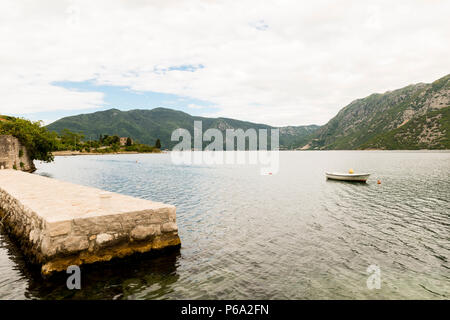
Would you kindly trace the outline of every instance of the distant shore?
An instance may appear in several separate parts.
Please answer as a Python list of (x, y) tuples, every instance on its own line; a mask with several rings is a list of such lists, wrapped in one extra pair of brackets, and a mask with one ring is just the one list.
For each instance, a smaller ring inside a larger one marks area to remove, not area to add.
[(153, 154), (166, 153), (165, 151), (155, 152), (146, 152), (128, 151), (108, 152), (100, 153), (102, 152), (90, 152), (70, 151), (55, 151), (51, 153), (54, 156), (75, 156), (96, 155), (107, 155), (128, 154)]
[[(130, 154), (165, 154), (171, 151), (147, 152), (126, 151), (110, 152), (101, 153), (99, 152), (91, 152), (69, 151), (56, 151), (51, 153), (56, 157), (61, 156), (77, 156), (100, 155), (107, 155)], [(352, 150), (300, 150), (278, 150), (284, 152), (296, 151), (294, 152), (329, 151), (359, 151), (357, 152), (366, 151), (374, 151), (407, 152), (450, 152), (450, 149), (410, 149), (406, 150), (402, 149), (395, 150), (377, 149)]]

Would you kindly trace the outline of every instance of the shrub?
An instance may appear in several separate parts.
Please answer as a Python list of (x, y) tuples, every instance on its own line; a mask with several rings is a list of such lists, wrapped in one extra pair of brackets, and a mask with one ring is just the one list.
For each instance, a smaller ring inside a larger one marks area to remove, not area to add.
[(25, 119), (19, 118), (8, 117), (6, 121), (0, 121), (0, 134), (11, 135), (19, 139), (22, 145), (24, 145), (28, 152), (31, 159), (34, 160), (40, 160), (45, 162), (49, 162), (53, 161), (52, 151), (57, 149), (58, 142), (56, 133), (48, 131), (44, 126), (43, 128), (41, 121), (37, 121), (33, 122)]

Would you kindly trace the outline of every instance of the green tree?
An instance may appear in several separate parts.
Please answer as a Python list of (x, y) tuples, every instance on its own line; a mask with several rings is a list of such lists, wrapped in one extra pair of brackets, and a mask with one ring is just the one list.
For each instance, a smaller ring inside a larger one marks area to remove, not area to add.
[(103, 135), (103, 140), (101, 142), (102, 145), (106, 146), (110, 146), (114, 144), (120, 144), (120, 137), (116, 135), (112, 136), (105, 135), (104, 137)]
[(156, 141), (155, 146), (156, 148), (161, 149), (161, 143), (159, 137)]
[(132, 145), (132, 141), (130, 137), (128, 137), (126, 142), (126, 146), (131, 146)]
[(106, 145), (106, 140), (107, 140), (109, 136), (107, 135), (102, 135), (104, 136), (100, 136), (100, 142), (102, 146), (105, 145)]
[(120, 147), (119, 143), (113, 143), (111, 147), (112, 151), (114, 152), (118, 152), (120, 149)]
[(34, 160), (39, 160), (47, 162), (53, 161), (52, 151), (56, 150), (58, 145), (57, 134), (49, 131), (43, 126), (41, 121), (35, 121), (33, 122), (22, 118), (6, 117), (4, 121), (0, 121), (0, 134), (5, 135), (11, 135), (19, 139), (20, 143), (25, 146), (31, 159)]
[(120, 144), (120, 137), (116, 135), (115, 135), (111, 137), (111, 144)]
[(81, 144), (82, 140), (84, 139), (84, 135), (80, 133), (71, 132), (70, 130), (66, 129), (65, 128), (60, 136), (60, 139), (64, 149), (70, 149), (75, 150), (73, 149), (78, 149)]

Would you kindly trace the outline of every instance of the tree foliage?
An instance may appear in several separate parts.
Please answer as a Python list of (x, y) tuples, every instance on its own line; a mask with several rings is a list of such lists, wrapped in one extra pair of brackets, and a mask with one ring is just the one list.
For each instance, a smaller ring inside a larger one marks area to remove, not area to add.
[(41, 121), (30, 121), (22, 118), (6, 117), (2, 117), (4, 121), (0, 121), (0, 134), (5, 135), (11, 135), (18, 138), (21, 144), (25, 146), (32, 160), (39, 160), (47, 162), (53, 161), (52, 151), (56, 150), (58, 145), (57, 134), (49, 131), (43, 126)]
[(156, 140), (155, 146), (156, 148), (161, 149), (161, 142), (159, 138)]
[(84, 135), (80, 133), (77, 133), (69, 131), (68, 129), (64, 129), (60, 135), (61, 143), (67, 145), (76, 145), (80, 143), (84, 138)]
[(126, 146), (130, 146), (134, 143), (132, 143), (132, 139), (129, 137), (128, 137), (126, 142)]

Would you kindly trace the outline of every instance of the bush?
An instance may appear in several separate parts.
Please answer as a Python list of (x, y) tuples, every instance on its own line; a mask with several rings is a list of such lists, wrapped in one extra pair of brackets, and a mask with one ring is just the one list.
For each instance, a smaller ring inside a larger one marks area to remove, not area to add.
[(157, 152), (160, 150), (156, 148), (155, 147), (143, 144), (133, 144), (135, 145), (125, 147), (125, 151), (133, 152), (148, 153)]
[(58, 142), (56, 133), (48, 131), (44, 126), (43, 128), (41, 121), (36, 121), (34, 122), (20, 118), (7, 117), (7, 121), (0, 121), (0, 134), (5, 135), (11, 135), (19, 139), (20, 143), (25, 146), (31, 159), (34, 160), (40, 160), (45, 162), (49, 162), (53, 161), (52, 151), (57, 150)]
[(111, 147), (112, 151), (114, 152), (118, 152), (120, 149), (120, 147), (119, 143), (113, 143)]

